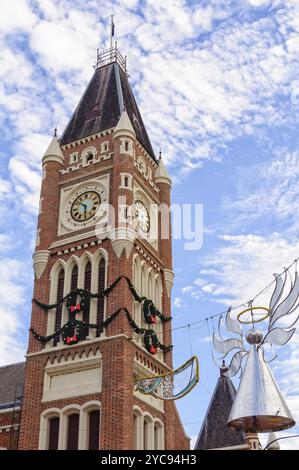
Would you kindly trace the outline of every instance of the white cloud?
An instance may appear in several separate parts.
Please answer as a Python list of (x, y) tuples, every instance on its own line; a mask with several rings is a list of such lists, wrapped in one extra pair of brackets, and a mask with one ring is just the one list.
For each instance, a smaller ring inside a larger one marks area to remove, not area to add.
[(288, 239), (276, 233), (266, 236), (262, 236), (253, 234), (239, 235), (225, 235), (220, 237), (223, 241), (214, 252), (202, 261), (201, 264), (205, 269), (212, 270), (212, 274), (208, 275), (207, 284), (208, 286), (212, 284), (213, 289), (209, 289), (209, 291), (217, 302), (221, 302), (229, 305), (234, 304), (238, 304), (251, 299), (266, 285), (273, 279), (272, 274), (276, 272), (282, 272), (284, 266), (288, 266), (299, 254), (299, 241), (295, 238)]
[[(288, 223), (293, 229), (298, 227), (297, 218), (297, 210), (299, 202), (299, 155), (297, 151), (293, 152), (285, 150), (275, 151), (275, 157), (265, 162), (254, 165), (248, 169), (241, 168), (235, 180), (236, 187), (234, 193), (234, 197), (227, 197), (224, 202), (224, 207), (230, 212), (230, 217), (234, 219), (234, 223), (240, 226), (250, 223), (254, 220), (264, 217), (276, 218), (276, 220), (281, 220), (286, 219)], [(239, 215), (236, 219), (236, 213)]]
[(35, 16), (32, 11), (26, 0), (13, 0), (13, 2), (9, 0), (1, 0), (0, 30), (0, 34), (3, 33), (11, 33), (15, 30), (26, 31), (30, 31), (36, 20)]
[(179, 297), (175, 297), (173, 301), (173, 307), (177, 308), (181, 308), (183, 306), (183, 302), (181, 298)]
[(2, 258), (1, 262), (0, 283), (0, 314), (2, 327), (0, 333), (0, 365), (16, 361), (23, 360), (24, 356), (24, 342), (20, 339), (24, 326), (24, 309), (22, 306), (24, 302), (24, 264), (9, 258)]

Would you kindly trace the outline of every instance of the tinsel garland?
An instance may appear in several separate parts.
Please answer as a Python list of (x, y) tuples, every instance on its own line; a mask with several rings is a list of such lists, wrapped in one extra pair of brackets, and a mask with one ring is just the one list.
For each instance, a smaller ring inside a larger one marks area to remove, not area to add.
[(149, 330), (139, 327), (135, 322), (129, 312), (126, 308), (121, 308), (113, 312), (105, 321), (94, 324), (74, 319), (70, 320), (62, 327), (56, 330), (53, 334), (46, 336), (39, 335), (33, 328), (29, 328), (31, 332), (36, 339), (43, 343), (49, 342), (51, 340), (56, 336), (62, 334), (64, 344), (70, 345), (78, 343), (81, 339), (85, 339), (86, 335), (86, 330), (90, 329), (102, 329), (108, 326), (118, 315), (121, 311), (125, 311), (129, 323), (132, 329), (138, 334), (144, 334), (144, 344), (147, 350), (152, 354), (156, 354), (158, 347), (165, 352), (171, 351), (174, 347), (172, 345), (166, 346), (160, 343), (154, 330)]

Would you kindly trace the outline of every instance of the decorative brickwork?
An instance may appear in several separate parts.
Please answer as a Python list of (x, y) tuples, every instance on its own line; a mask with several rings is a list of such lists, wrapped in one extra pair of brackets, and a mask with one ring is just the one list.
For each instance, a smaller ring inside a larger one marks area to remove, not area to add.
[[(109, 202), (116, 211), (116, 228), (120, 225), (118, 207), (120, 195), (125, 197), (127, 206), (134, 204), (134, 191), (122, 185), (121, 174), (132, 176), (132, 187), (136, 181), (154, 202), (170, 205), (170, 185), (163, 183), (154, 184), (153, 176), (157, 168), (157, 161), (147, 152), (152, 150), (146, 139), (147, 135), (144, 130), (139, 142), (140, 131), (135, 130), (137, 138), (132, 133), (123, 135), (119, 130), (115, 139), (111, 128), (107, 130), (106, 136), (101, 127), (99, 134), (88, 137), (85, 125), (84, 138), (73, 143), (69, 140), (72, 133), (80, 136), (80, 129), (73, 130), (69, 127), (61, 148), (65, 163), (46, 160), (41, 188), (42, 208), (38, 221), (39, 241), (36, 250), (49, 250), (49, 258), (40, 276), (36, 276), (33, 297), (45, 303), (55, 302), (53, 291), (59, 296), (68, 294), (74, 282), (81, 288), (85, 287), (96, 291), (110, 284), (121, 275), (133, 279), (133, 260), (135, 255), (145, 258), (155, 274), (161, 276), (162, 293), (161, 308), (164, 315), (170, 316), (170, 300), (162, 269), (172, 270), (172, 257), (171, 238), (159, 240), (157, 247), (146, 240), (132, 240), (132, 250), (116, 254), (108, 234), (100, 242), (96, 235), (94, 226), (79, 227), (58, 237), (59, 212), (61, 190), (75, 184), (84, 183), (103, 174), (109, 174)], [(31, 335), (29, 339), (19, 444), (20, 449), (38, 449), (40, 440), (40, 423), (47, 423), (40, 415), (51, 408), (55, 416), (68, 405), (80, 406), (93, 401), (100, 402), (100, 420), (99, 449), (134, 449), (133, 423), (133, 405), (138, 406), (143, 412), (147, 412), (163, 426), (164, 449), (189, 449), (189, 440), (185, 434), (174, 403), (165, 403), (163, 413), (134, 395), (134, 357), (138, 357), (145, 365), (149, 363), (151, 370), (166, 371), (172, 366), (172, 353), (168, 352), (156, 357), (148, 353), (136, 339), (125, 314), (121, 314), (103, 331), (97, 331), (93, 336), (87, 332), (86, 340), (71, 346), (63, 346), (59, 338), (45, 347)], [(90, 348), (94, 353), (98, 348), (101, 356), (102, 392), (86, 395), (79, 395), (52, 401), (43, 400), (45, 366), (55, 359), (62, 365), (68, 356), (89, 354)], [(104, 301), (91, 300), (90, 316), (94, 310), (95, 320), (104, 318), (122, 306), (132, 312), (132, 296), (124, 278)], [(53, 334), (53, 324), (67, 320), (65, 306), (61, 306), (54, 323), (50, 320), (56, 312), (45, 312), (33, 303), (31, 322), (31, 327), (41, 335)], [(132, 100), (127, 79), (121, 70), (121, 81), (124, 95), (128, 100), (128, 115), (132, 115), (136, 105)], [(86, 96), (94, 96), (106, 92), (101, 79), (101, 70), (97, 70), (96, 80), (92, 80), (92, 86), (98, 85), (100, 90), (89, 90)], [(171, 344), (171, 320), (163, 324), (161, 343)], [(92, 258), (98, 255), (100, 249), (105, 253), (105, 263), (100, 264), (101, 271), (93, 272)], [(110, 105), (118, 106), (116, 85), (113, 78), (108, 89), (114, 94)], [(85, 274), (79, 260), (87, 253), (91, 261)], [(67, 269), (71, 257), (80, 268), (75, 275)], [(65, 267), (64, 284), (56, 272), (59, 262)], [(147, 165), (142, 174), (136, 162), (141, 154)], [(92, 146), (94, 155), (83, 162), (82, 155)], [(93, 108), (97, 103), (84, 103), (84, 109)], [(123, 110), (112, 109), (112, 114), (120, 116)], [(108, 103), (110, 98), (101, 96), (101, 103)], [(147, 142), (147, 151), (141, 146), (143, 142)], [(113, 77), (113, 73), (105, 71), (106, 76)], [(51, 436), (51, 445), (57, 441)], [(80, 114), (76, 123), (83, 119)], [(119, 67), (115, 62), (111, 67)], [(6, 418), (9, 423), (9, 414)]]

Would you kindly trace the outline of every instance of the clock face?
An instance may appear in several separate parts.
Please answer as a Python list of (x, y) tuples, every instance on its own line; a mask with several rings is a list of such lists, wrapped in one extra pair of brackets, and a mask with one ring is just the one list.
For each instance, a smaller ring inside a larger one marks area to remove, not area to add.
[(77, 222), (85, 222), (94, 217), (101, 204), (101, 196), (95, 191), (85, 191), (78, 196), (74, 201), (71, 206), (70, 213), (73, 220)]
[(150, 219), (147, 208), (145, 206), (141, 201), (136, 201), (135, 204), (135, 215), (138, 227), (143, 233), (148, 233), (150, 228)]

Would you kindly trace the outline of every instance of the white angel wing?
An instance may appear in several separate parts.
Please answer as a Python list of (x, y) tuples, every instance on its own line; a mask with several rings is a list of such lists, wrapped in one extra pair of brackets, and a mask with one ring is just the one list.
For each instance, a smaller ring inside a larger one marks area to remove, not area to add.
[(272, 310), (271, 310), (269, 326), (269, 330), (271, 330), (275, 322), (280, 318), (284, 316), (289, 314), (296, 303), (298, 299), (299, 295), (299, 278), (297, 270), (295, 274), (295, 279), (290, 291), (286, 298), (276, 307)]
[(237, 348), (242, 349), (243, 349), (243, 343), (240, 339), (232, 338), (225, 340), (223, 340), (219, 338), (213, 332), (213, 346), (216, 351), (220, 354), (224, 354), (223, 358), (232, 350)]
[[(270, 363), (278, 357), (278, 355), (276, 353), (271, 350), (272, 355), (273, 356), (268, 359), (266, 356), (265, 345), (266, 347), (266, 345), (263, 344), (263, 347), (261, 349), (264, 362), (269, 363)], [(269, 344), (268, 342), (267, 344)]]
[(269, 306), (270, 312), (272, 312), (275, 308), (281, 297), (283, 292), (287, 277), (286, 273), (285, 271), (284, 275), (281, 275), (274, 273), (275, 281), (275, 288), (272, 295)]
[(285, 330), (281, 328), (273, 328), (266, 334), (264, 339), (263, 340), (262, 344), (267, 343), (273, 344), (279, 346), (281, 346), (285, 344), (290, 340), (294, 333), (296, 329), (297, 328), (294, 328), (290, 330)]
[(222, 374), (226, 377), (232, 377), (237, 374), (240, 369), (243, 358), (249, 353), (247, 352), (243, 350), (244, 351), (238, 351), (232, 358), (227, 371)]
[(243, 334), (242, 330), (237, 320), (232, 319), (231, 314), (231, 306), (227, 311), (225, 319), (225, 324), (227, 331), (229, 331), (240, 335), (241, 337)]

